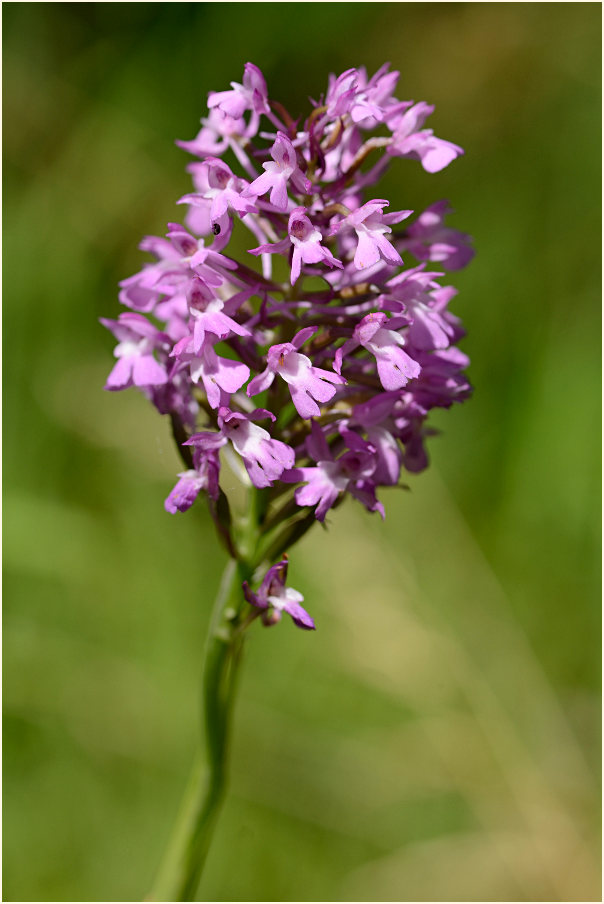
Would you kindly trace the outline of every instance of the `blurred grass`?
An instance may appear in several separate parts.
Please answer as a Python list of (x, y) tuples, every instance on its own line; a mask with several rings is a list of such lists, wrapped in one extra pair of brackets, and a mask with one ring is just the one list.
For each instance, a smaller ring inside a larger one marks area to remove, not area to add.
[(201, 891), (203, 900), (599, 900), (599, 719), (600, 103), (600, 10), (595, 4), (56, 4), (4, 4), (5, 601), (4, 900), (140, 900), (146, 893), (178, 804), (196, 739), (200, 650), (223, 559), (202, 507), (176, 519), (161, 508), (179, 465), (165, 424), (138, 395), (102, 393), (113, 345), (95, 318), (117, 315), (116, 283), (142, 264), (136, 245), (143, 233), (162, 233), (189, 181), (173, 138), (193, 136), (208, 90), (238, 79), (248, 58), (263, 67), (272, 94), (297, 111), (322, 90), (328, 73), (363, 63), (373, 72), (386, 58), (402, 71), (399, 95), (436, 103), (435, 132), (466, 147), (467, 156), (434, 177), (407, 161), (392, 169), (383, 188), (393, 205), (417, 208), (447, 196), (458, 210), (454, 224), (474, 234), (479, 255), (454, 281), (462, 289), (454, 307), (467, 324), (475, 398), (437, 419), (444, 435), (432, 441), (432, 469), (412, 482), (412, 493), (385, 492), (386, 524), (348, 505), (334, 515), (327, 539), (318, 527), (292, 556), (291, 576), (320, 627), (311, 638), (287, 624), (251, 637), (237, 713), (232, 788)]

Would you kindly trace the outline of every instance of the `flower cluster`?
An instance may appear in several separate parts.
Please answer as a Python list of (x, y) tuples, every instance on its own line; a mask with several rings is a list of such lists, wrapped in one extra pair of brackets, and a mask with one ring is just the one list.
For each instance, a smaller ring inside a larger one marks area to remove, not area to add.
[[(223, 536), (231, 530), (220, 513), (220, 469), (224, 454), (253, 486), (267, 492), (262, 516), (267, 530), (301, 515), (320, 521), (349, 494), (370, 511), (385, 514), (376, 489), (399, 484), (402, 469), (416, 473), (428, 465), (424, 444), (428, 411), (467, 399), (471, 389), (463, 372), (469, 361), (456, 345), (464, 334), (459, 319), (447, 309), (456, 289), (440, 284), (444, 271), (463, 268), (474, 255), (467, 235), (445, 225), (448, 202), (437, 202), (403, 227), (412, 210), (389, 211), (389, 201), (372, 197), (372, 188), (395, 158), (415, 158), (429, 174), (443, 169), (464, 151), (423, 126), (434, 108), (423, 102), (399, 101), (393, 94), (400, 74), (383, 67), (369, 79), (363, 67), (330, 77), (328, 88), (302, 124), (268, 96), (264, 75), (248, 62), (241, 82), (208, 96), (208, 114), (195, 138), (177, 143), (197, 159), (188, 166), (194, 190), (181, 198), (185, 224), (169, 223), (166, 237), (146, 237), (139, 246), (155, 259), (121, 284), (120, 300), (129, 310), (116, 320), (102, 320), (118, 340), (115, 365), (105, 387), (113, 391), (136, 385), (171, 422), (187, 467), (164, 503), (169, 512), (186, 511), (203, 490)], [(268, 571), (256, 595), (246, 585), (246, 599), (263, 610), (267, 625), (284, 609), (301, 627), (314, 627), (295, 592), (284, 589), (285, 559)], [(243, 227), (252, 234), (246, 262), (226, 252), (234, 231)], [(409, 253), (416, 261), (404, 265), (401, 255)]]

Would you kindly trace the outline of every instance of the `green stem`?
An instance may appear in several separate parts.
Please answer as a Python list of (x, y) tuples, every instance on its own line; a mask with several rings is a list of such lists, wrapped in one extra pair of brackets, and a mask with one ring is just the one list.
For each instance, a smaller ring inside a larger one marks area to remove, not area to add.
[(250, 577), (250, 569), (245, 562), (231, 559), (226, 567), (214, 608), (204, 659), (203, 678), (203, 717), (205, 732), (205, 757), (197, 756), (189, 784), (186, 791), (174, 833), (151, 894), (147, 900), (160, 901), (193, 901), (209, 849), (216, 823), (226, 790), (229, 737), (238, 668), (241, 658), (244, 635), (238, 624), (243, 601), (241, 582)]

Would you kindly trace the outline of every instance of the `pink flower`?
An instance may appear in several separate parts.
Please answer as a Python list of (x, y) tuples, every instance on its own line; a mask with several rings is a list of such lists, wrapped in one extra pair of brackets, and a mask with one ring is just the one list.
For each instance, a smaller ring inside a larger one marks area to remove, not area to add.
[(173, 514), (178, 511), (183, 512), (189, 509), (193, 504), (201, 491), (206, 491), (211, 498), (215, 500), (219, 497), (218, 477), (220, 466), (217, 450), (205, 450), (196, 448), (193, 455), (195, 468), (178, 474), (179, 480), (166, 499), (164, 505), (166, 511)]
[(143, 388), (167, 384), (168, 378), (165, 367), (156, 360), (153, 354), (154, 350), (170, 348), (168, 336), (158, 330), (143, 315), (132, 313), (122, 313), (117, 321), (101, 318), (100, 322), (110, 330), (119, 341), (113, 353), (118, 360), (108, 377), (105, 389), (114, 391), (124, 389), (133, 385)]
[(300, 604), (305, 599), (298, 591), (286, 586), (288, 564), (287, 555), (280, 562), (269, 568), (259, 588), (255, 593), (251, 591), (247, 582), (243, 582), (243, 589), (246, 600), (252, 605), (265, 611), (263, 615), (263, 622), (268, 625), (273, 624), (280, 620), (282, 611), (287, 612), (298, 627), (309, 630), (315, 629), (315, 625), (313, 620)]
[(210, 110), (217, 107), (225, 114), (234, 119), (239, 119), (248, 109), (258, 114), (269, 113), (267, 88), (265, 80), (259, 68), (253, 64), (248, 62), (244, 68), (243, 84), (231, 82), (232, 90), (211, 93), (208, 100), (208, 106)]
[(205, 206), (207, 199), (211, 200), (210, 216), (212, 223), (220, 223), (230, 209), (240, 216), (250, 212), (256, 212), (256, 206), (244, 197), (242, 193), (246, 185), (245, 181), (236, 177), (227, 164), (217, 158), (207, 157), (204, 162), (207, 172), (208, 190), (201, 194), (193, 193), (184, 196), (176, 203), (182, 203)]
[(286, 211), (288, 207), (287, 185), (290, 180), (295, 190), (300, 193), (309, 192), (312, 184), (303, 174), (298, 165), (296, 152), (289, 138), (283, 132), (278, 132), (276, 141), (270, 151), (272, 160), (263, 164), (265, 172), (250, 184), (243, 196), (258, 197), (270, 190), (270, 203), (279, 210)]
[(206, 288), (202, 280), (197, 277), (190, 283), (187, 295), (191, 316), (194, 321), (192, 351), (197, 355), (203, 344), (206, 332), (213, 333), (220, 339), (224, 339), (233, 334), (240, 336), (250, 336), (250, 331), (224, 312), (225, 302), (218, 298), (207, 298)]
[(242, 117), (236, 118), (225, 116), (217, 106), (209, 110), (209, 117), (201, 119), (202, 127), (194, 139), (187, 141), (177, 140), (176, 144), (186, 151), (199, 157), (203, 157), (207, 155), (218, 156), (224, 153), (229, 148), (229, 139), (233, 136), (244, 134), (245, 130), (245, 122)]
[(315, 515), (318, 521), (324, 521), (327, 512), (335, 503), (342, 493), (347, 491), (361, 500), (370, 511), (379, 511), (384, 518), (383, 506), (378, 501), (375, 495), (375, 485), (370, 483), (377, 464), (375, 448), (352, 431), (341, 431), (349, 449), (336, 459), (326, 440), (321, 429), (313, 420), (310, 437), (307, 443), (308, 454), (317, 462), (315, 467), (295, 468), (284, 473), (281, 480), (294, 483), (302, 481), (307, 484), (295, 490), (295, 499), (299, 506), (316, 506)]
[(342, 384), (346, 382), (340, 375), (313, 366), (310, 359), (296, 350), (316, 332), (316, 328), (308, 327), (296, 334), (290, 343), (283, 343), (270, 347), (267, 358), (268, 365), (265, 371), (255, 377), (250, 383), (247, 389), (248, 396), (253, 396), (269, 388), (277, 373), (288, 383), (293, 402), (300, 416), (304, 418), (316, 417), (320, 415), (320, 409), (317, 402), (325, 403), (332, 399), (336, 392), (336, 386), (331, 384)]
[(218, 425), (221, 433), (201, 433), (193, 435), (184, 445), (190, 445), (205, 449), (216, 449), (230, 441), (236, 451), (242, 458), (254, 486), (261, 488), (271, 486), (273, 481), (279, 478), (284, 470), (293, 466), (295, 459), (295, 452), (288, 445), (280, 441), (272, 439), (268, 431), (256, 425), (253, 421), (268, 418), (275, 420), (274, 415), (263, 409), (257, 409), (249, 415), (232, 411), (227, 406), (221, 406), (218, 412)]
[(252, 482), (258, 488), (270, 486), (274, 480), (278, 479), (286, 468), (292, 467), (295, 459), (294, 451), (285, 443), (272, 439), (267, 431), (253, 423), (254, 420), (268, 418), (275, 420), (274, 415), (260, 408), (248, 415), (231, 411), (227, 406), (219, 410), (218, 423), (224, 434), (232, 443), (236, 451), (241, 455)]
[(401, 243), (401, 247), (409, 250), (419, 260), (429, 260), (440, 264), (448, 270), (457, 270), (466, 266), (474, 256), (474, 250), (471, 246), (470, 235), (444, 225), (445, 215), (452, 212), (447, 201), (440, 201), (429, 206), (407, 230), (405, 239)]
[(403, 264), (400, 255), (385, 236), (391, 232), (390, 224), (400, 222), (411, 214), (410, 210), (400, 211), (389, 214), (383, 214), (383, 208), (389, 206), (389, 201), (376, 199), (366, 203), (338, 222), (334, 228), (332, 233), (338, 233), (346, 226), (352, 227), (356, 231), (358, 242), (354, 258), (354, 264), (357, 269), (364, 269), (372, 266), (382, 260), (394, 266)]
[(377, 372), (383, 387), (387, 390), (401, 389), (409, 380), (418, 376), (421, 370), (420, 365), (401, 348), (406, 342), (396, 330), (389, 328), (387, 314), (381, 313), (371, 313), (364, 317), (355, 329), (352, 338), (336, 351), (334, 365), (335, 372), (340, 373), (343, 357), (361, 345), (369, 351), (376, 358)]
[(401, 115), (388, 123), (393, 130), (393, 140), (386, 152), (394, 156), (411, 157), (420, 160), (424, 169), (430, 173), (438, 172), (444, 168), (457, 157), (465, 152), (462, 148), (448, 141), (435, 137), (431, 129), (421, 130), (424, 120), (434, 111), (434, 107), (423, 102), (419, 102)]
[(255, 249), (251, 249), (249, 253), (257, 255), (263, 253), (283, 253), (293, 246), (293, 251), (291, 269), (291, 284), (294, 285), (300, 275), (302, 263), (311, 264), (323, 262), (332, 267), (344, 268), (341, 261), (337, 260), (328, 249), (321, 244), (323, 236), (320, 230), (313, 225), (306, 213), (306, 207), (296, 207), (290, 215), (288, 223), (288, 238), (274, 244), (264, 244)]
[(171, 355), (178, 358), (181, 363), (189, 365), (192, 383), (202, 382), (205, 390), (210, 407), (216, 409), (233, 393), (240, 389), (249, 378), (250, 372), (249, 368), (241, 362), (218, 356), (213, 346), (219, 341), (219, 337), (209, 332), (205, 332), (202, 343), (196, 353), (193, 337), (186, 337), (176, 344)]

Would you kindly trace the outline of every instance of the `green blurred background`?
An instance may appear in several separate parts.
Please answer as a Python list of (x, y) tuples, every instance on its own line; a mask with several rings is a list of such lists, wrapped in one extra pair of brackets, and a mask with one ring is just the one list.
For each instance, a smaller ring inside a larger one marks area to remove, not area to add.
[(302, 591), (320, 630), (308, 635), (288, 624), (251, 632), (237, 712), (230, 793), (200, 891), (200, 900), (600, 900), (599, 868), (600, 128), (600, 4), (279, 3), (261, 4), (4, 4), (4, 307), (5, 313), (4, 900), (142, 900), (172, 826), (197, 739), (200, 652), (224, 557), (202, 504), (184, 516), (168, 516), (162, 506), (179, 467), (166, 424), (137, 393), (104, 394), (113, 343), (96, 318), (118, 315), (116, 283), (142, 266), (137, 241), (177, 217), (173, 201), (189, 188), (185, 155), (172, 141), (195, 135), (209, 89), (225, 89), (251, 59), (264, 70), (271, 95), (300, 113), (322, 91), (329, 73), (365, 63), (371, 73), (386, 59), (402, 72), (397, 96), (436, 103), (435, 132), (466, 147), (466, 156), (432, 177), (411, 161), (397, 161), (379, 192), (397, 209), (449, 198), (457, 211), (453, 224), (474, 234), (478, 255), (454, 281), (461, 291), (452, 308), (467, 324), (474, 400), (434, 419), (445, 433), (431, 442), (432, 467), (412, 482), (412, 492), (385, 491), (386, 523), (349, 502), (332, 517), (328, 537), (317, 527), (292, 554), (291, 584)]

